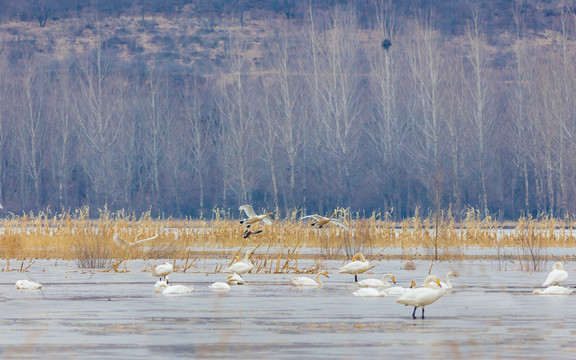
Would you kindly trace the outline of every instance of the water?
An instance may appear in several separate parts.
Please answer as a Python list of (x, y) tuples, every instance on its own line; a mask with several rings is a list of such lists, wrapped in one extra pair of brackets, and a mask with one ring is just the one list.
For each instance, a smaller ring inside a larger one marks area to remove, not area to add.
[[(11, 272), (0, 273), (0, 358), (7, 359), (64, 358), (87, 359), (115, 358), (134, 359), (157, 357), (175, 358), (310, 359), (421, 358), (425, 359), (548, 358), (573, 358), (576, 354), (576, 310), (574, 296), (537, 296), (530, 293), (540, 287), (548, 272), (499, 271), (501, 267), (487, 261), (443, 262), (434, 264), (432, 272), (444, 280), (447, 270), (455, 270), (460, 276), (449, 279), (456, 289), (425, 309), (426, 319), (411, 319), (413, 308), (394, 303), (395, 298), (359, 298), (351, 295), (357, 288), (351, 275), (336, 273), (341, 261), (327, 261), (330, 279), (323, 278), (324, 288), (301, 289), (291, 286), (289, 280), (299, 274), (245, 274), (246, 286), (233, 286), (229, 292), (216, 292), (207, 288), (212, 282), (225, 280), (225, 274), (173, 273), (170, 279), (172, 283), (194, 286), (194, 293), (178, 296), (162, 296), (154, 293), (154, 279), (149, 272), (141, 272), (151, 264), (143, 261), (128, 262), (129, 273), (88, 272), (77, 269), (74, 262), (44, 261), (36, 262), (27, 273)], [(404, 271), (400, 261), (382, 261), (368, 274), (359, 275), (360, 279), (371, 277), (378, 278), (385, 272), (394, 272), (399, 286), (408, 286), (412, 278), (421, 286), (431, 262), (416, 262), (416, 270)], [(43, 291), (15, 290), (14, 282), (25, 277), (43, 283)], [(567, 287), (574, 283), (569, 275)]]

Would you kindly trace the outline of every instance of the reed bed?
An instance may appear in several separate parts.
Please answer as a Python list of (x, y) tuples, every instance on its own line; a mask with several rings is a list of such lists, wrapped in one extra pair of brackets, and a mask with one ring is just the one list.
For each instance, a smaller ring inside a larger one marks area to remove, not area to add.
[[(547, 248), (576, 248), (573, 220), (540, 216), (536, 218), (522, 218), (511, 224), (504, 224), (489, 217), (482, 218), (476, 210), (470, 210), (459, 223), (450, 212), (421, 216), (417, 210), (415, 217), (396, 222), (388, 213), (374, 213), (367, 217), (339, 208), (337, 217), (349, 227), (350, 232), (331, 224), (319, 230), (300, 220), (301, 212), (295, 211), (280, 219), (276, 218), (271, 226), (255, 224), (254, 228), (262, 227), (264, 231), (244, 239), (244, 228), (229, 210), (214, 209), (209, 219), (166, 219), (152, 218), (149, 212), (138, 215), (124, 211), (110, 212), (107, 208), (99, 209), (99, 218), (90, 218), (88, 208), (54, 214), (49, 210), (37, 214), (11, 215), (1, 220), (0, 257), (4, 259), (64, 259), (76, 261), (80, 268), (106, 268), (113, 271), (122, 271), (122, 265), (126, 260), (139, 259), (149, 260), (168, 259), (179, 260), (178, 269), (185, 272), (194, 265), (206, 268), (205, 259), (214, 258), (230, 259), (243, 255), (245, 250), (254, 250), (255, 271), (280, 273), (289, 272), (317, 272), (325, 259), (347, 259), (359, 251), (369, 258), (382, 260), (396, 258), (408, 261), (416, 259), (459, 260), (466, 258), (465, 251), (471, 249), (489, 249), (490, 257), (502, 260), (515, 259), (527, 270), (538, 270), (547, 258)], [(297, 262), (302, 259), (316, 259), (313, 266), (303, 267)], [(219, 268), (208, 270), (219, 271), (227, 264), (225, 260)], [(154, 238), (141, 244), (136, 241)]]

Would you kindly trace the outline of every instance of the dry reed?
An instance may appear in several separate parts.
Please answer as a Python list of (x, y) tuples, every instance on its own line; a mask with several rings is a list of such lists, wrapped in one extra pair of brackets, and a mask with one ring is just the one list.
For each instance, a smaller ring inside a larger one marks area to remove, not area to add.
[[(560, 220), (542, 216), (537, 219), (521, 218), (512, 226), (506, 226), (489, 217), (482, 218), (477, 210), (470, 209), (459, 223), (449, 211), (439, 216), (430, 215), (424, 218), (418, 211), (414, 217), (397, 222), (387, 213), (373, 213), (365, 219), (345, 209), (337, 209), (338, 217), (349, 227), (350, 232), (332, 224), (319, 229), (299, 220), (299, 211), (291, 212), (285, 219), (275, 219), (272, 225), (252, 225), (256, 228), (262, 227), (264, 231), (244, 239), (244, 228), (227, 210), (213, 209), (210, 219), (153, 219), (148, 211), (138, 216), (121, 211), (112, 213), (105, 208), (99, 210), (99, 218), (89, 218), (89, 208), (55, 214), (50, 211), (19, 216), (12, 214), (0, 221), (3, 232), (0, 238), (0, 256), (4, 259), (17, 259), (56, 258), (76, 261), (79, 267), (107, 268), (112, 271), (123, 271), (120, 267), (124, 260), (139, 259), (161, 259), (182, 260), (181, 272), (202, 264), (204, 258), (229, 258), (242, 254), (246, 249), (257, 250), (252, 258), (255, 265), (255, 271), (280, 273), (291, 272), (313, 272), (322, 266), (322, 261), (328, 259), (345, 259), (357, 252), (362, 252), (369, 258), (387, 259), (396, 258), (407, 261), (418, 259), (459, 260), (466, 258), (466, 249), (489, 249), (486, 256), (501, 260), (517, 259), (523, 269), (538, 270), (547, 258), (547, 247), (576, 247), (576, 239), (572, 233), (573, 223), (571, 219)], [(305, 258), (316, 260), (315, 266), (302, 268), (298, 261)], [(115, 234), (128, 243), (123, 245), (115, 242), (113, 238)], [(154, 238), (142, 244), (133, 244), (140, 239)]]

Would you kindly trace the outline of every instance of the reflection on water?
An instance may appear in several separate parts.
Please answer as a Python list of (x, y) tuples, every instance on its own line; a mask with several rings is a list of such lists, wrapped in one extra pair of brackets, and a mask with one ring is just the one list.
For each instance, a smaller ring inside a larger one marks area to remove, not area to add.
[[(225, 280), (225, 274), (173, 273), (170, 282), (194, 286), (194, 292), (181, 296), (162, 296), (154, 293), (155, 280), (150, 273), (142, 272), (146, 264), (138, 261), (129, 262), (130, 273), (78, 272), (73, 262), (55, 267), (52, 261), (38, 261), (29, 273), (2, 273), (0, 279), (0, 358), (129, 358), (139, 359), (160, 356), (168, 358), (312, 358), (316, 359), (405, 358), (441, 358), (456, 359), (572, 357), (576, 351), (573, 337), (576, 330), (575, 296), (537, 296), (530, 293), (546, 279), (547, 272), (497, 271), (495, 265), (480, 261), (435, 264), (432, 272), (442, 277), (449, 270), (456, 270), (460, 276), (450, 279), (455, 289), (426, 309), (426, 319), (411, 319), (412, 309), (395, 303), (395, 298), (359, 298), (351, 295), (357, 288), (349, 275), (336, 273), (341, 262), (327, 262), (330, 278), (325, 280), (323, 288), (300, 289), (289, 284), (293, 274), (245, 274), (246, 286), (233, 286), (229, 292), (213, 292), (208, 287), (212, 282)], [(399, 286), (407, 286), (413, 278), (421, 286), (430, 266), (429, 262), (417, 263), (417, 271), (404, 271), (399, 261), (380, 262), (371, 274), (362, 274), (360, 278), (380, 278), (384, 272), (394, 272)], [(43, 292), (15, 290), (14, 282), (27, 276), (43, 284)]]

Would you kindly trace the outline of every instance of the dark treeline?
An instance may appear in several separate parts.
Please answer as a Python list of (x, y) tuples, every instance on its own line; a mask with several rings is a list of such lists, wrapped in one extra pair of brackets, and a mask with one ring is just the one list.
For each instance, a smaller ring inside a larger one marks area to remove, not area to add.
[[(485, 11), (471, 7), (461, 34), (449, 37), (439, 29), (433, 11), (401, 13), (388, 2), (374, 4), (369, 16), (349, 6), (299, 8), (299, 22), (284, 13), (258, 23), (268, 29), (267, 35), (256, 39), (250, 26), (256, 21), (243, 14), (242, 27), (230, 25), (213, 50), (218, 53), (210, 68), (169, 58), (150, 61), (138, 55), (125, 57), (105, 33), (111, 22), (95, 17), (77, 20), (91, 32), (91, 47), (55, 54), (22, 36), (17, 47), (5, 36), (0, 58), (0, 203), (13, 212), (71, 209), (87, 205), (96, 208), (126, 209), (166, 216), (208, 216), (212, 208), (236, 209), (244, 202), (285, 214), (294, 209), (325, 214), (340, 206), (368, 214), (374, 211), (390, 212), (396, 218), (411, 216), (417, 208), (432, 211), (451, 208), (455, 215), (471, 209), (509, 219), (525, 214), (571, 215), (576, 209), (576, 81), (575, 18), (569, 7), (559, 9), (560, 24), (551, 41), (526, 27), (524, 7), (510, 7), (506, 46), (488, 34)], [(205, 33), (222, 32), (223, 24), (216, 24)], [(182, 26), (193, 27), (191, 20), (182, 20)], [(172, 8), (179, 1), (160, 2)]]

